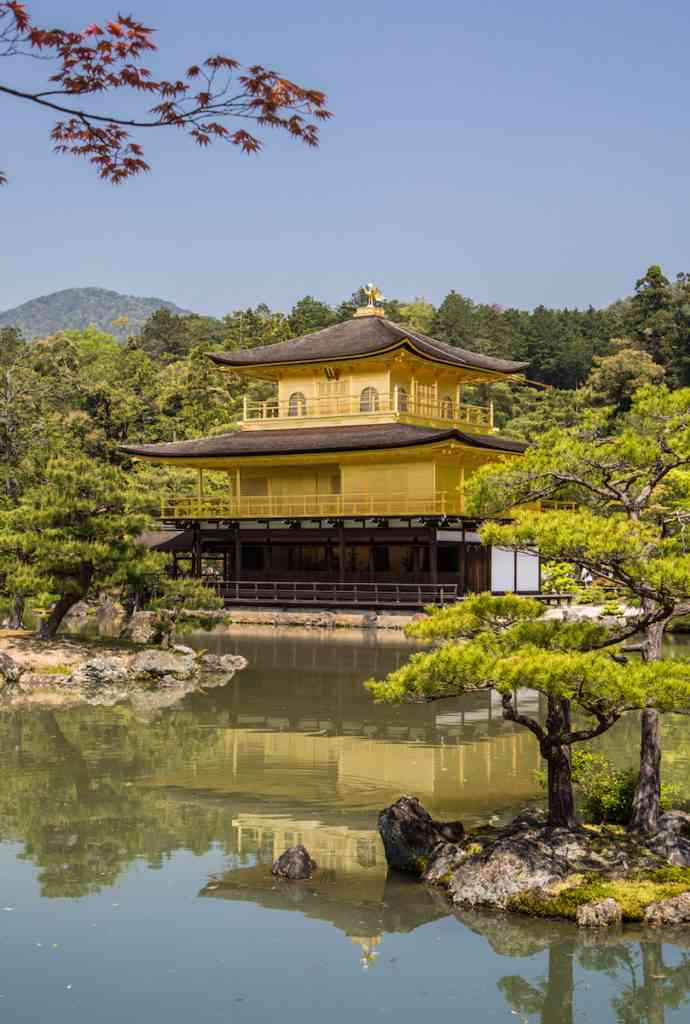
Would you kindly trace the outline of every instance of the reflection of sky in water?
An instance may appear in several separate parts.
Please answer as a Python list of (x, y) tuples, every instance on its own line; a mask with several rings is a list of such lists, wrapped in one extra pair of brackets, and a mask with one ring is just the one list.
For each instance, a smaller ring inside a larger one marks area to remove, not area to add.
[[(373, 705), (360, 682), (395, 666), (411, 649), (390, 637), (316, 633), (226, 637), (224, 647), (245, 653), (253, 665), (226, 689), (198, 695), (151, 723), (136, 722), (126, 709), (0, 715), (0, 880), (0, 1010), (7, 1021), (167, 1021), (266, 1020), (300, 1014), (346, 1020), (355, 1008), (376, 1017), (416, 1020), (425, 1009), (471, 1015), (474, 1021), (509, 1015), (536, 1021), (687, 1021), (690, 971), (681, 947), (627, 930), (622, 936), (579, 936), (571, 926), (490, 915), (452, 914), (440, 894), (387, 874), (374, 824), (378, 809), (401, 792), (413, 790), (436, 811), (475, 820), (510, 811), (535, 793), (536, 750), (529, 734), (505, 723), (486, 695), (424, 707), (387, 708)], [(303, 840), (321, 866), (311, 883), (278, 884), (267, 870), (276, 852)], [(665, 723), (667, 774), (687, 782), (689, 722), (678, 717)], [(619, 761), (633, 762), (639, 741), (633, 719), (618, 726), (603, 744)], [(533, 695), (521, 694), (525, 707), (535, 710)], [(220, 645), (217, 638), (203, 638), (203, 646)]]

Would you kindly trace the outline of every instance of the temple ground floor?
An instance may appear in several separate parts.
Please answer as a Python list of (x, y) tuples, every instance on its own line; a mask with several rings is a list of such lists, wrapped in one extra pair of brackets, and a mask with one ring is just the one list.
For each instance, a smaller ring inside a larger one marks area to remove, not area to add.
[(203, 577), (216, 587), (227, 603), (349, 605), (420, 607), (429, 602), (446, 603), (471, 592), (498, 592), (538, 593), (540, 589), (539, 557), (481, 544), (475, 521), (377, 519), (330, 521), (245, 521), (237, 523), (174, 523), (166, 530), (146, 535), (150, 547), (170, 555), (169, 572), (174, 576)]

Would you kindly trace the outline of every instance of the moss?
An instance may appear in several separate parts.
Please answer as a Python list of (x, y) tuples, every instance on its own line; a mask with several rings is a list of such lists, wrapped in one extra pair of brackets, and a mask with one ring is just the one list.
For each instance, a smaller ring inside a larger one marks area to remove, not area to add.
[(38, 666), (32, 670), (41, 675), (68, 675), (73, 671), (74, 667), (63, 664), (54, 664), (52, 665), (46, 665)]
[(509, 903), (509, 910), (539, 917), (562, 917), (575, 920), (578, 907), (586, 903), (612, 898), (621, 906), (624, 921), (643, 921), (645, 908), (651, 903), (667, 899), (690, 889), (690, 868), (671, 866), (651, 871), (637, 872), (623, 880), (607, 880), (595, 875), (575, 876), (570, 881), (574, 883), (553, 894), (539, 890), (516, 895)]
[(482, 853), (483, 847), (479, 842), (473, 842), (463, 848), (469, 856), (473, 856)]
[(416, 865), (418, 870), (422, 875), (427, 870), (428, 864), (428, 858), (421, 856), (416, 859)]

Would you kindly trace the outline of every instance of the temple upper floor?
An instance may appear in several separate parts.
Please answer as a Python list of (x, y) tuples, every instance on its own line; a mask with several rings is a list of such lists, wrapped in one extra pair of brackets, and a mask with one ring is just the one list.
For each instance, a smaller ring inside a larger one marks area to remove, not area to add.
[(242, 429), (271, 429), (397, 422), (446, 427), (453, 426), (483, 434), (493, 432), (493, 404), (477, 404), (464, 400), (463, 388), (516, 378), (527, 364), (498, 359), (442, 343), (364, 309), (355, 318), (311, 334), (273, 345), (209, 356), (221, 369), (241, 376), (271, 381), (275, 389), (274, 395), (260, 402), (245, 398)]

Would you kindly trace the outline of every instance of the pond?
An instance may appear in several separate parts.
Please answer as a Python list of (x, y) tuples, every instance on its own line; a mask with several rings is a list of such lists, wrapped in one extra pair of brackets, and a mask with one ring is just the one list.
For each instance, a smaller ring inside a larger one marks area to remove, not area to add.
[[(546, 1024), (580, 1021), (687, 1021), (690, 1010), (690, 937), (645, 934), (628, 929), (619, 935), (583, 936), (571, 925), (451, 910), (444, 897), (405, 879), (388, 877), (376, 827), (377, 810), (404, 792), (415, 792), (433, 813), (471, 823), (509, 815), (539, 794), (537, 749), (529, 733), (505, 722), (488, 694), (421, 707), (390, 708), (374, 705), (360, 684), (369, 676), (382, 676), (409, 655), (414, 646), (389, 633), (266, 631), (190, 637), (195, 646), (245, 654), (251, 666), (224, 689), (197, 694), (151, 721), (136, 719), (128, 708), (0, 714), (0, 1011), (4, 1022), (180, 1022), (306, 1020), (350, 1021), (354, 1010), (378, 1019), (417, 1020), (420, 1013), (442, 1010), (479, 1021), (514, 1017)], [(690, 798), (690, 722), (677, 716), (664, 723), (665, 773)], [(268, 871), (275, 855), (302, 840), (320, 865), (310, 883), (277, 883)], [(618, 724), (600, 745), (620, 763), (634, 763), (639, 741), (633, 718)], [(525, 691), (518, 698), (522, 708), (539, 709), (535, 696)]]

